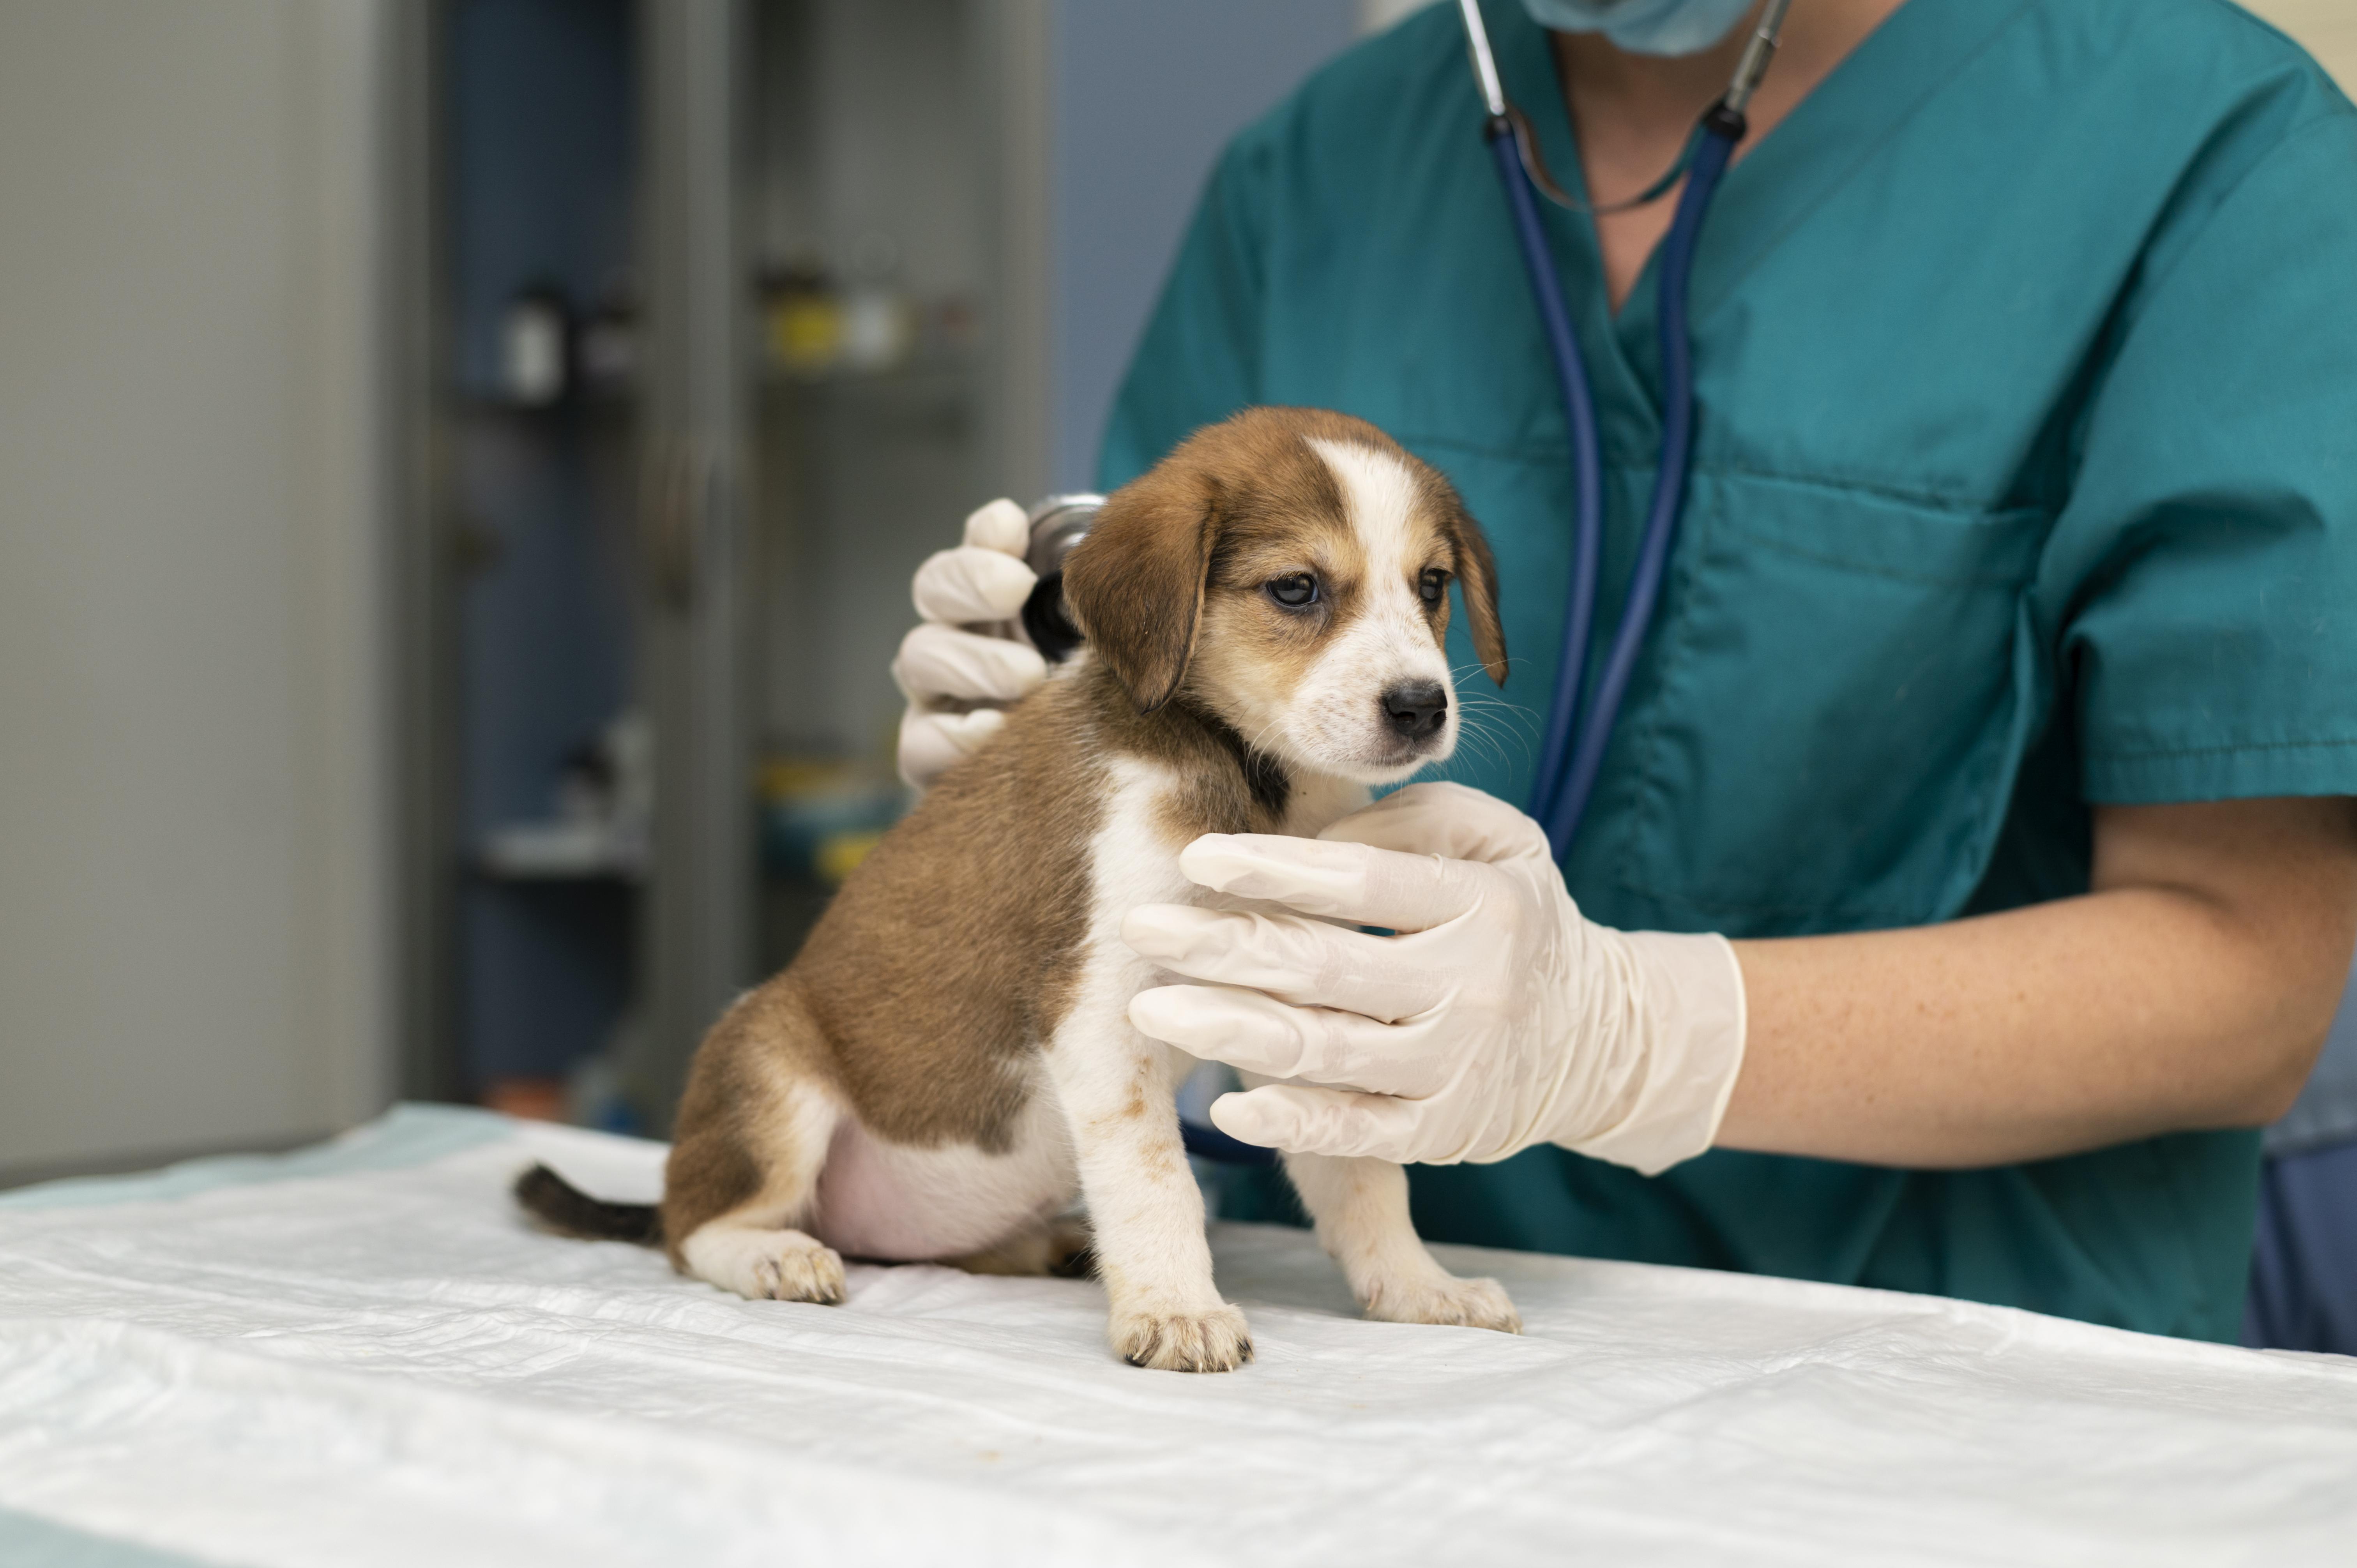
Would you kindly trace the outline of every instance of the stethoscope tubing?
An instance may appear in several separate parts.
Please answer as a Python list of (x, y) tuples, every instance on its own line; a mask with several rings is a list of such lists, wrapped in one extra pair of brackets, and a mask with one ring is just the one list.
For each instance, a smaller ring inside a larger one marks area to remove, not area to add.
[(1736, 140), (1720, 128), (1706, 128), (1694, 158), (1669, 234), (1663, 244), (1657, 278), (1659, 353), (1663, 373), (1663, 439), (1642, 542), (1611, 648), (1582, 721), (1569, 768), (1544, 819), (1556, 859), (1566, 854), (1588, 807), (1606, 752), (1647, 634), (1654, 618), (1688, 489), (1695, 420), (1690, 315), (1692, 270), (1703, 220), (1733, 155)]
[[(1512, 126), (1501, 118), (1492, 118), (1489, 134), (1566, 410), (1576, 497), (1570, 595), (1556, 678), (1543, 737), (1532, 815), (1546, 823), (1569, 759), (1597, 599), (1603, 522), (1602, 472), (1599, 429), (1583, 357), (1570, 321), (1530, 177), (1523, 163)], [(1555, 853), (1559, 860), (1565, 845), (1555, 844)]]
[(1509, 122), (1493, 115), (1488, 132), (1563, 400), (1575, 478), (1575, 523), (1569, 605), (1530, 810), (1545, 829), (1557, 862), (1566, 854), (1587, 809), (1619, 714), (1658, 604), (1687, 488), (1695, 421), (1690, 325), (1691, 277), (1701, 225), (1742, 132), (1740, 119), (1717, 108), (1705, 123), (1657, 267), (1658, 328), (1663, 376), (1663, 440), (1642, 539), (1613, 640), (1593, 694), (1582, 701), (1598, 595), (1604, 515), (1600, 435), (1591, 389), (1531, 183)]

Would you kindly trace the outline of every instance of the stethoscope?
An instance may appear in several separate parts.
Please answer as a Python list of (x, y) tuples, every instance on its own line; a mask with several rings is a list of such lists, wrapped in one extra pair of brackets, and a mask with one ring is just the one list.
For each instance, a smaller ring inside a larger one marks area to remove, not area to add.
[[(1483, 130), (1498, 166), (1563, 398), (1575, 472), (1576, 507), (1571, 589), (1557, 677), (1543, 736), (1530, 814), (1545, 828), (1556, 861), (1566, 854), (1591, 797), (1601, 763), (1656, 605), (1684, 499), (1695, 420), (1688, 308), (1693, 260), (1703, 219), (1748, 125), (1745, 112), (1771, 59), (1791, 0), (1769, 0), (1724, 95), (1705, 113), (1677, 162), (1659, 181), (1628, 201), (1592, 209), (1565, 195), (1549, 177), (1526, 120), (1506, 99), (1477, 0), (1458, 2), (1487, 117)], [(1658, 317), (1663, 403), (1663, 435), (1640, 552), (1602, 673), (1583, 709), (1587, 656), (1597, 603), (1604, 510), (1599, 432), (1590, 386), (1536, 205), (1536, 190), (1567, 209), (1609, 213), (1643, 205), (1663, 195), (1683, 176), (1686, 181), (1657, 263)]]

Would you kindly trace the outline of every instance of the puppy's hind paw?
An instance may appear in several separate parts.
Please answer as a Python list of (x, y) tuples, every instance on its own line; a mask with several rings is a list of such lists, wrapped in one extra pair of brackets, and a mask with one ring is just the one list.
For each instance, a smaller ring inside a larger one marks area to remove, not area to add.
[(802, 1232), (709, 1225), (690, 1237), (681, 1252), (690, 1273), (746, 1298), (840, 1305), (846, 1298), (845, 1273), (840, 1256), (833, 1250)]
[(1253, 1348), (1244, 1317), (1235, 1306), (1226, 1305), (1209, 1312), (1115, 1311), (1108, 1323), (1108, 1340), (1115, 1354), (1135, 1367), (1189, 1372), (1227, 1372), (1253, 1359)]
[(758, 1295), (775, 1300), (833, 1305), (843, 1304), (847, 1295), (845, 1274), (841, 1258), (833, 1249), (821, 1245), (782, 1248), (756, 1264), (755, 1276), (760, 1287)]
[(1484, 1328), (1512, 1334), (1522, 1333), (1522, 1323), (1518, 1312), (1501, 1285), (1492, 1278), (1460, 1279), (1444, 1274), (1436, 1279), (1385, 1283), (1372, 1294), (1365, 1304), (1365, 1316), (1381, 1321)]

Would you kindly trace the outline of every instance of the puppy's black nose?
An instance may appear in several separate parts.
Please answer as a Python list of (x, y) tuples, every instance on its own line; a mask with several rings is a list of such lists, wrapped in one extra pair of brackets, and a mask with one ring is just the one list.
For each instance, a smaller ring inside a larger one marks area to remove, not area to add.
[(1417, 740), (1437, 734), (1446, 722), (1448, 699), (1445, 688), (1437, 682), (1423, 681), (1399, 683), (1384, 692), (1382, 701), (1393, 729), (1403, 736)]

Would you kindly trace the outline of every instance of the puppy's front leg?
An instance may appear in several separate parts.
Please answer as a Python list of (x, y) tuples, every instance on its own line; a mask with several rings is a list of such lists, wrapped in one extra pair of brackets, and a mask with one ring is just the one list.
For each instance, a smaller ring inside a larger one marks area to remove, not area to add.
[(1320, 1242), (1341, 1267), (1368, 1317), (1393, 1322), (1464, 1326), (1520, 1333), (1520, 1317), (1502, 1287), (1493, 1279), (1459, 1279), (1444, 1269), (1424, 1246), (1410, 1219), (1406, 1175), (1401, 1166), (1374, 1158), (1286, 1154), (1282, 1163), (1311, 1216)]
[(1058, 1032), (1047, 1062), (1070, 1125), (1092, 1229), (1095, 1266), (1110, 1299), (1108, 1339), (1114, 1352), (1135, 1366), (1187, 1371), (1225, 1371), (1253, 1358), (1243, 1315), (1221, 1298), (1214, 1284), (1201, 1197), (1184, 1153), (1174, 1101), (1178, 1054), (1135, 1031), (1122, 1008), (1089, 1008), (1084, 1003)]

